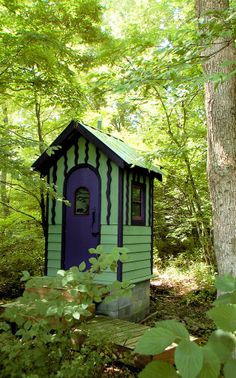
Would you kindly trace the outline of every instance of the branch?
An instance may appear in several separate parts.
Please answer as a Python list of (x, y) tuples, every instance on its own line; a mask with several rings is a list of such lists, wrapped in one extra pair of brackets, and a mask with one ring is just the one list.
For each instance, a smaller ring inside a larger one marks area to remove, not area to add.
[[(26, 189), (26, 188), (19, 184), (7, 182), (7, 181), (0, 180), (0, 183), (7, 185), (14, 188), (15, 187), (16, 187), (15, 190), (21, 191), (25, 193), (30, 195), (36, 199), (39, 204), (40, 204), (40, 200), (37, 196), (37, 195)], [(19, 188), (21, 189), (18, 189)]]
[(0, 200), (0, 205), (1, 203), (4, 207), (5, 206), (10, 209), (15, 211), (16, 212), (24, 215), (36, 221), (36, 223), (41, 225), (42, 227), (42, 224), (38, 219), (31, 215), (26, 213), (11, 206), (1, 201)]

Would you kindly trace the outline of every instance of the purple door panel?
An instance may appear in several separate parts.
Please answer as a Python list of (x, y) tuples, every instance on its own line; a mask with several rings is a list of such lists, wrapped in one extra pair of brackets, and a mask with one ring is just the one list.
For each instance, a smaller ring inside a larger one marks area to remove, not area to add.
[(68, 177), (66, 185), (66, 198), (70, 201), (71, 205), (70, 207), (66, 206), (65, 217), (65, 253), (64, 268), (67, 269), (73, 266), (78, 266), (83, 260), (86, 264), (87, 269), (90, 267), (89, 258), (93, 256), (88, 252), (88, 248), (94, 248), (100, 243), (100, 183), (98, 175), (93, 170), (88, 167), (82, 167), (73, 171)]

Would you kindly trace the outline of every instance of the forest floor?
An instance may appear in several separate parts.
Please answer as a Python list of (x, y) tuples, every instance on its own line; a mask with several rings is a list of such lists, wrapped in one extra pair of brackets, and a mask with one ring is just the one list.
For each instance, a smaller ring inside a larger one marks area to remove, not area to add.
[[(215, 329), (212, 321), (207, 317), (206, 313), (211, 307), (213, 302), (216, 297), (216, 292), (213, 286), (208, 286), (202, 285), (196, 282), (195, 278), (186, 274), (177, 277), (166, 274), (168, 273), (158, 274), (158, 278), (153, 280), (151, 286), (151, 296), (150, 315), (141, 323), (150, 326), (154, 326), (157, 321), (162, 320), (173, 319), (180, 322), (185, 325), (191, 335), (197, 337), (200, 344), (205, 342), (208, 338), (211, 332)], [(122, 377), (133, 378), (138, 376), (138, 369), (134, 369), (120, 364), (116, 364), (106, 369), (102, 377)]]

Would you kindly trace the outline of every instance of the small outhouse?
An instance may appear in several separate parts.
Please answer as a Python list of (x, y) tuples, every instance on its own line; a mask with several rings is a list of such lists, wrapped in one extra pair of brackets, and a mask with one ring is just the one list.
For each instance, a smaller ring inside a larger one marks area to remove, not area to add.
[(54, 184), (58, 191), (70, 202), (71, 206), (67, 206), (62, 202), (49, 198), (47, 202), (47, 218), (48, 226), (46, 247), (45, 270), (47, 276), (55, 276), (59, 269), (66, 269), (79, 264), (84, 260), (89, 268), (88, 260), (91, 256), (87, 250), (101, 244), (104, 251), (109, 253), (115, 246), (128, 248), (128, 262), (118, 264), (116, 272), (104, 271), (99, 276), (99, 283), (110, 283), (115, 280), (127, 280), (135, 284), (130, 298), (122, 298), (109, 304), (101, 304), (97, 311), (119, 318), (137, 320), (145, 316), (149, 309), (149, 289), (153, 263), (152, 248), (153, 184), (154, 177), (161, 181), (162, 175), (158, 168), (147, 166), (142, 156), (134, 149), (120, 140), (99, 130), (73, 120), (69, 125), (55, 140), (50, 146), (55, 152), (49, 155), (46, 151), (35, 161), (32, 167), (46, 177), (49, 184)]

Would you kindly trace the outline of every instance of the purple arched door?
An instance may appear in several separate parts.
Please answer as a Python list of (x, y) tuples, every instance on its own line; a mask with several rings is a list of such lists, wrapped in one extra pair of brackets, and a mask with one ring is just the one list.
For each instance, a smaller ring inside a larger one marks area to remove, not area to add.
[(71, 207), (66, 206), (64, 215), (65, 217), (64, 251), (64, 269), (68, 269), (72, 266), (78, 266), (83, 260), (86, 264), (87, 269), (90, 267), (89, 258), (92, 257), (88, 250), (90, 248), (94, 248), (100, 243), (100, 179), (96, 172), (88, 167), (83, 166), (72, 171), (66, 181), (66, 199), (70, 201)]

